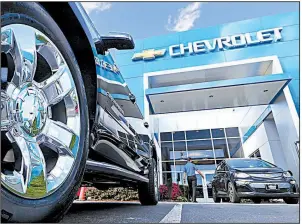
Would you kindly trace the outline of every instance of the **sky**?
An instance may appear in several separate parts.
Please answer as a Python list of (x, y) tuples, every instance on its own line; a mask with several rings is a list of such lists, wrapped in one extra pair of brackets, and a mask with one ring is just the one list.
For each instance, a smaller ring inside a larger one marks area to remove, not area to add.
[(177, 32), (217, 25), (237, 21), (269, 15), (291, 12), (299, 10), (299, 2), (84, 2), (83, 5), (101, 35), (107, 34), (111, 31), (128, 33), (132, 35), (134, 39), (140, 39)]

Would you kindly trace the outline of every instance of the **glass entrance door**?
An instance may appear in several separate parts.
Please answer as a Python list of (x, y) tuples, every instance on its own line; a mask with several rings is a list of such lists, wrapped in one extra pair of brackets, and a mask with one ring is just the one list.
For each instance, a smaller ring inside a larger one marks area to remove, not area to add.
[(198, 173), (197, 176), (197, 201), (203, 203), (209, 203), (213, 202), (212, 195), (212, 180), (214, 175), (214, 171), (202, 171), (205, 176), (205, 180), (203, 180), (201, 176)]

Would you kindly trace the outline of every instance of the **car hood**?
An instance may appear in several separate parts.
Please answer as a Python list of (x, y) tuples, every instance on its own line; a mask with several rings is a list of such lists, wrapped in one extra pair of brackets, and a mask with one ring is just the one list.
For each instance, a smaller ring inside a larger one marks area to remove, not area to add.
[(277, 168), (235, 168), (233, 169), (240, 172), (249, 173), (277, 173), (284, 172), (281, 168), (275, 167)]

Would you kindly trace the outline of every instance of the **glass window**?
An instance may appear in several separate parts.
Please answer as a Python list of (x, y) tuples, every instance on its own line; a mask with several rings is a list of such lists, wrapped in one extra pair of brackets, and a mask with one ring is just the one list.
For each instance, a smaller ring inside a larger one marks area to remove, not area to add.
[(215, 163), (213, 160), (213, 164), (208, 164), (200, 165), (196, 165), (197, 169), (202, 171), (203, 170), (215, 170), (216, 168)]
[(192, 158), (193, 159), (204, 159), (206, 158), (213, 159), (214, 157), (212, 149), (210, 150), (196, 150), (188, 151), (188, 156)]
[(212, 151), (212, 144), (211, 140), (197, 140), (193, 141), (187, 141), (187, 145), (188, 151), (191, 150), (207, 150), (211, 149)]
[(162, 161), (167, 161), (172, 159), (174, 157), (170, 158), (171, 154), (170, 156), (170, 151), (173, 151), (173, 147), (172, 142), (162, 142), (161, 145)]
[(240, 137), (238, 128), (227, 128), (225, 129), (227, 137)]
[(272, 164), (262, 160), (258, 159), (232, 159), (234, 160), (230, 160), (226, 163), (228, 163), (230, 167), (235, 168), (272, 168), (276, 167), (276, 166)]
[(200, 175), (197, 175), (197, 183), (196, 194), (196, 198), (204, 198), (203, 187), (203, 180)]
[(218, 158), (225, 158), (225, 153), (223, 149), (216, 149), (214, 150), (215, 152), (215, 157)]
[(173, 151), (169, 151), (169, 160), (173, 160), (175, 157), (174, 156), (174, 152)]
[(179, 131), (181, 132), (174, 132), (173, 135), (173, 139), (174, 141), (181, 140), (185, 140), (185, 135), (184, 131)]
[(174, 183), (178, 183), (179, 185), (183, 185), (183, 173), (177, 172), (176, 172), (172, 174), (173, 182)]
[[(213, 142), (214, 146), (215, 154), (216, 155), (216, 151), (219, 156), (220, 154), (218, 153), (222, 153), (219, 151), (223, 151), (224, 153), (224, 157), (226, 158), (228, 157), (228, 153), (226, 141), (225, 139), (217, 139), (213, 140)], [(218, 156), (217, 156), (215, 157), (218, 158), (222, 158)]]
[(222, 129), (213, 129), (211, 130), (212, 134), (212, 138), (224, 138), (225, 136), (224, 129), (220, 128)]
[(161, 134), (160, 132), (161, 141), (172, 141), (172, 133), (170, 132), (162, 132)]
[(212, 198), (213, 194), (212, 196), (212, 182), (214, 174), (207, 174), (205, 175), (206, 177), (206, 181), (207, 189), (208, 197), (211, 198)]
[(167, 182), (172, 182), (172, 173), (170, 172), (163, 172), (163, 183), (167, 185), (169, 183)]
[(175, 169), (174, 162), (162, 162), (162, 171), (164, 172), (168, 172), (175, 171)]
[(202, 186), (203, 181), (203, 177), (202, 179), (200, 175), (196, 175), (197, 179), (197, 186)]
[(193, 162), (195, 163), (193, 164), (196, 164), (197, 169), (202, 170), (214, 170), (216, 168), (215, 163), (215, 161), (213, 160), (197, 160)]
[(184, 170), (185, 165), (175, 165), (176, 169), (176, 171), (180, 171), (183, 172)]
[(174, 151), (186, 151), (186, 145), (185, 141), (181, 141), (179, 142), (173, 142), (174, 146)]
[(174, 156), (176, 160), (186, 160), (187, 158), (187, 152), (185, 151), (174, 151)]
[(230, 152), (230, 156), (232, 157), (237, 151), (241, 146), (241, 139), (239, 138), (228, 138), (228, 144)]
[(186, 136), (187, 140), (202, 139), (207, 139), (211, 138), (210, 134), (210, 130), (196, 130), (192, 131), (188, 131), (186, 132)]
[(208, 184), (212, 182), (214, 174), (208, 174), (204, 175), (206, 176), (206, 183)]

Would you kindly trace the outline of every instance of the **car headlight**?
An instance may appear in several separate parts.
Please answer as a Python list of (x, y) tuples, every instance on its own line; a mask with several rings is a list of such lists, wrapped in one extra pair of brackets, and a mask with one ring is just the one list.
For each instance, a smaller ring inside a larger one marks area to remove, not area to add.
[(291, 173), (287, 171), (283, 173), (283, 176), (288, 178), (293, 176), (291, 174)]
[(245, 173), (237, 173), (236, 172), (235, 177), (240, 178), (247, 178), (251, 176)]

